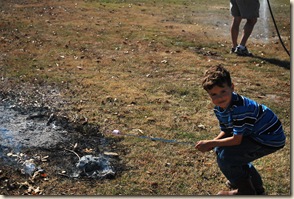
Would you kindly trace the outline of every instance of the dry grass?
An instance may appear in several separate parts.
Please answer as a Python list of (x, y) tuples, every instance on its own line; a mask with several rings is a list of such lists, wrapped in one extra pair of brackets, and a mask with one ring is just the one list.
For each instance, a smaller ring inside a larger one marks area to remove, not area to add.
[[(252, 58), (229, 55), (230, 45), (229, 29), (230, 19), (227, 0), (215, 1), (123, 1), (81, 1), (9, 0), (1, 3), (0, 24), (1, 31), (0, 46), (2, 54), (1, 75), (5, 78), (1, 83), (2, 90), (14, 89), (14, 85), (29, 82), (40, 86), (49, 84), (61, 89), (64, 99), (68, 102), (66, 107), (59, 107), (70, 116), (77, 114), (88, 117), (90, 123), (98, 124), (105, 130), (106, 136), (113, 136), (106, 133), (116, 128), (126, 133), (138, 133), (136, 129), (140, 129), (144, 135), (184, 141), (196, 141), (200, 139), (213, 138), (218, 132), (217, 122), (212, 111), (212, 105), (200, 85), (202, 74), (209, 65), (224, 64), (232, 73), (237, 92), (267, 105), (273, 109), (281, 119), (288, 137), (285, 149), (255, 162), (263, 177), (267, 192), (271, 195), (290, 195), (290, 59), (283, 50), (275, 35), (272, 25), (268, 26), (272, 34), (266, 43), (259, 38), (262, 24), (258, 24), (248, 45), (256, 56)], [(118, 178), (101, 182), (74, 181), (52, 177), (50, 181), (41, 185), (46, 195), (190, 195), (208, 195), (215, 194), (224, 187), (225, 178), (216, 166), (214, 153), (201, 154), (191, 146), (154, 142), (134, 137), (126, 137), (117, 145), (127, 151), (119, 156), (129, 169)], [(288, 50), (290, 46), (290, 7), (289, 2), (281, 0), (272, 5)]]

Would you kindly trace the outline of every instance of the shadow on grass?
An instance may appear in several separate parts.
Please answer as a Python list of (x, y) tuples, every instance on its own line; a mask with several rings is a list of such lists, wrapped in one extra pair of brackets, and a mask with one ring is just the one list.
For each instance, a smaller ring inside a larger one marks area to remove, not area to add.
[(290, 61), (278, 60), (280, 59), (272, 58), (267, 58), (258, 56), (254, 56), (254, 57), (267, 62), (278, 66), (283, 68), (291, 70), (290, 69)]

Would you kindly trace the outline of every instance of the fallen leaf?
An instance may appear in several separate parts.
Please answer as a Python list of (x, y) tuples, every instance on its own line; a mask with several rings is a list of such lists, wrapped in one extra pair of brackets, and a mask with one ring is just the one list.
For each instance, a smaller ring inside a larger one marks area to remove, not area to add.
[(104, 155), (113, 156), (118, 156), (118, 154), (114, 152), (104, 152)]
[(93, 149), (89, 149), (87, 148), (83, 150), (84, 152), (89, 153), (93, 152)]
[(199, 124), (198, 127), (202, 129), (205, 129), (205, 126), (203, 124)]

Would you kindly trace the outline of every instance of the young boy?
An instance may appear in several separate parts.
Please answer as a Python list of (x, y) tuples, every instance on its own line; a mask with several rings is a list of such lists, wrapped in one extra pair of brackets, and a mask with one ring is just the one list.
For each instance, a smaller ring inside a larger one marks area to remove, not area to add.
[(217, 155), (217, 162), (220, 169), (228, 180), (227, 184), (236, 189), (229, 191), (220, 191), (217, 195), (264, 195), (264, 189), (261, 177), (251, 162), (266, 155), (270, 154), (284, 147), (285, 143), (285, 137), (281, 123), (275, 114), (269, 108), (250, 99), (240, 95), (234, 92), (234, 85), (231, 80), (230, 74), (223, 66), (215, 66), (210, 68), (206, 72), (205, 77), (202, 83), (203, 88), (207, 91), (212, 101), (215, 105), (214, 112), (219, 121), (220, 129), (219, 135), (212, 140), (202, 140), (196, 143), (195, 148), (202, 152), (206, 152), (214, 149)]

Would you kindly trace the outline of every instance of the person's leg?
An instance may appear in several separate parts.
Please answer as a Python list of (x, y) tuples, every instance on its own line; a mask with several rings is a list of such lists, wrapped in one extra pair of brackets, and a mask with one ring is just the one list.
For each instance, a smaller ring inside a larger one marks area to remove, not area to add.
[(263, 182), (261, 177), (260, 175), (253, 165), (254, 164), (249, 163), (248, 165), (249, 169), (249, 174), (251, 177), (252, 183), (256, 191), (256, 194), (259, 195), (263, 195), (265, 194), (265, 190), (263, 186)]
[(244, 178), (238, 179), (235, 183), (236, 189), (228, 191), (221, 191), (216, 195), (256, 195), (256, 191), (253, 185), (251, 177), (247, 177), (249, 178)]
[[(249, 174), (251, 178), (252, 184), (255, 189), (256, 193), (256, 195), (265, 195), (265, 190), (263, 186), (263, 182), (261, 177), (257, 170), (255, 168), (252, 163), (249, 163), (247, 167), (248, 168), (244, 167), (244, 169), (248, 169)], [(229, 181), (227, 181), (226, 184), (230, 189), (236, 190), (237, 188), (237, 186)]]
[(259, 0), (237, 0), (235, 5), (239, 8), (240, 16), (243, 19), (247, 19), (242, 31), (241, 39), (239, 44), (236, 48), (235, 53), (240, 56), (252, 56), (253, 54), (247, 49), (246, 44), (253, 30), (259, 16), (259, 11), (260, 5)]
[(257, 18), (253, 18), (251, 19), (247, 19), (247, 21), (244, 26), (241, 39), (240, 45), (244, 46), (245, 48), (248, 39), (250, 36), (252, 32), (257, 21)]
[(242, 18), (240, 17), (233, 17), (233, 18), (231, 26), (231, 32), (232, 48), (236, 49), (235, 48), (237, 47), (238, 43), (239, 28)]
[[(259, 158), (274, 152), (279, 149), (266, 147), (260, 146), (262, 145), (257, 144), (249, 139), (244, 137), (242, 142), (240, 145), (228, 147), (218, 147), (215, 149), (217, 154), (217, 162), (220, 169), (227, 179), (233, 184), (237, 186), (237, 188), (243, 193), (239, 193), (235, 190), (230, 192), (223, 192), (223, 194), (254, 194), (256, 190), (255, 191), (255, 187), (260, 187), (258, 186), (263, 184), (260, 176), (254, 167), (249, 163)], [(253, 182), (254, 180), (254, 186)]]

